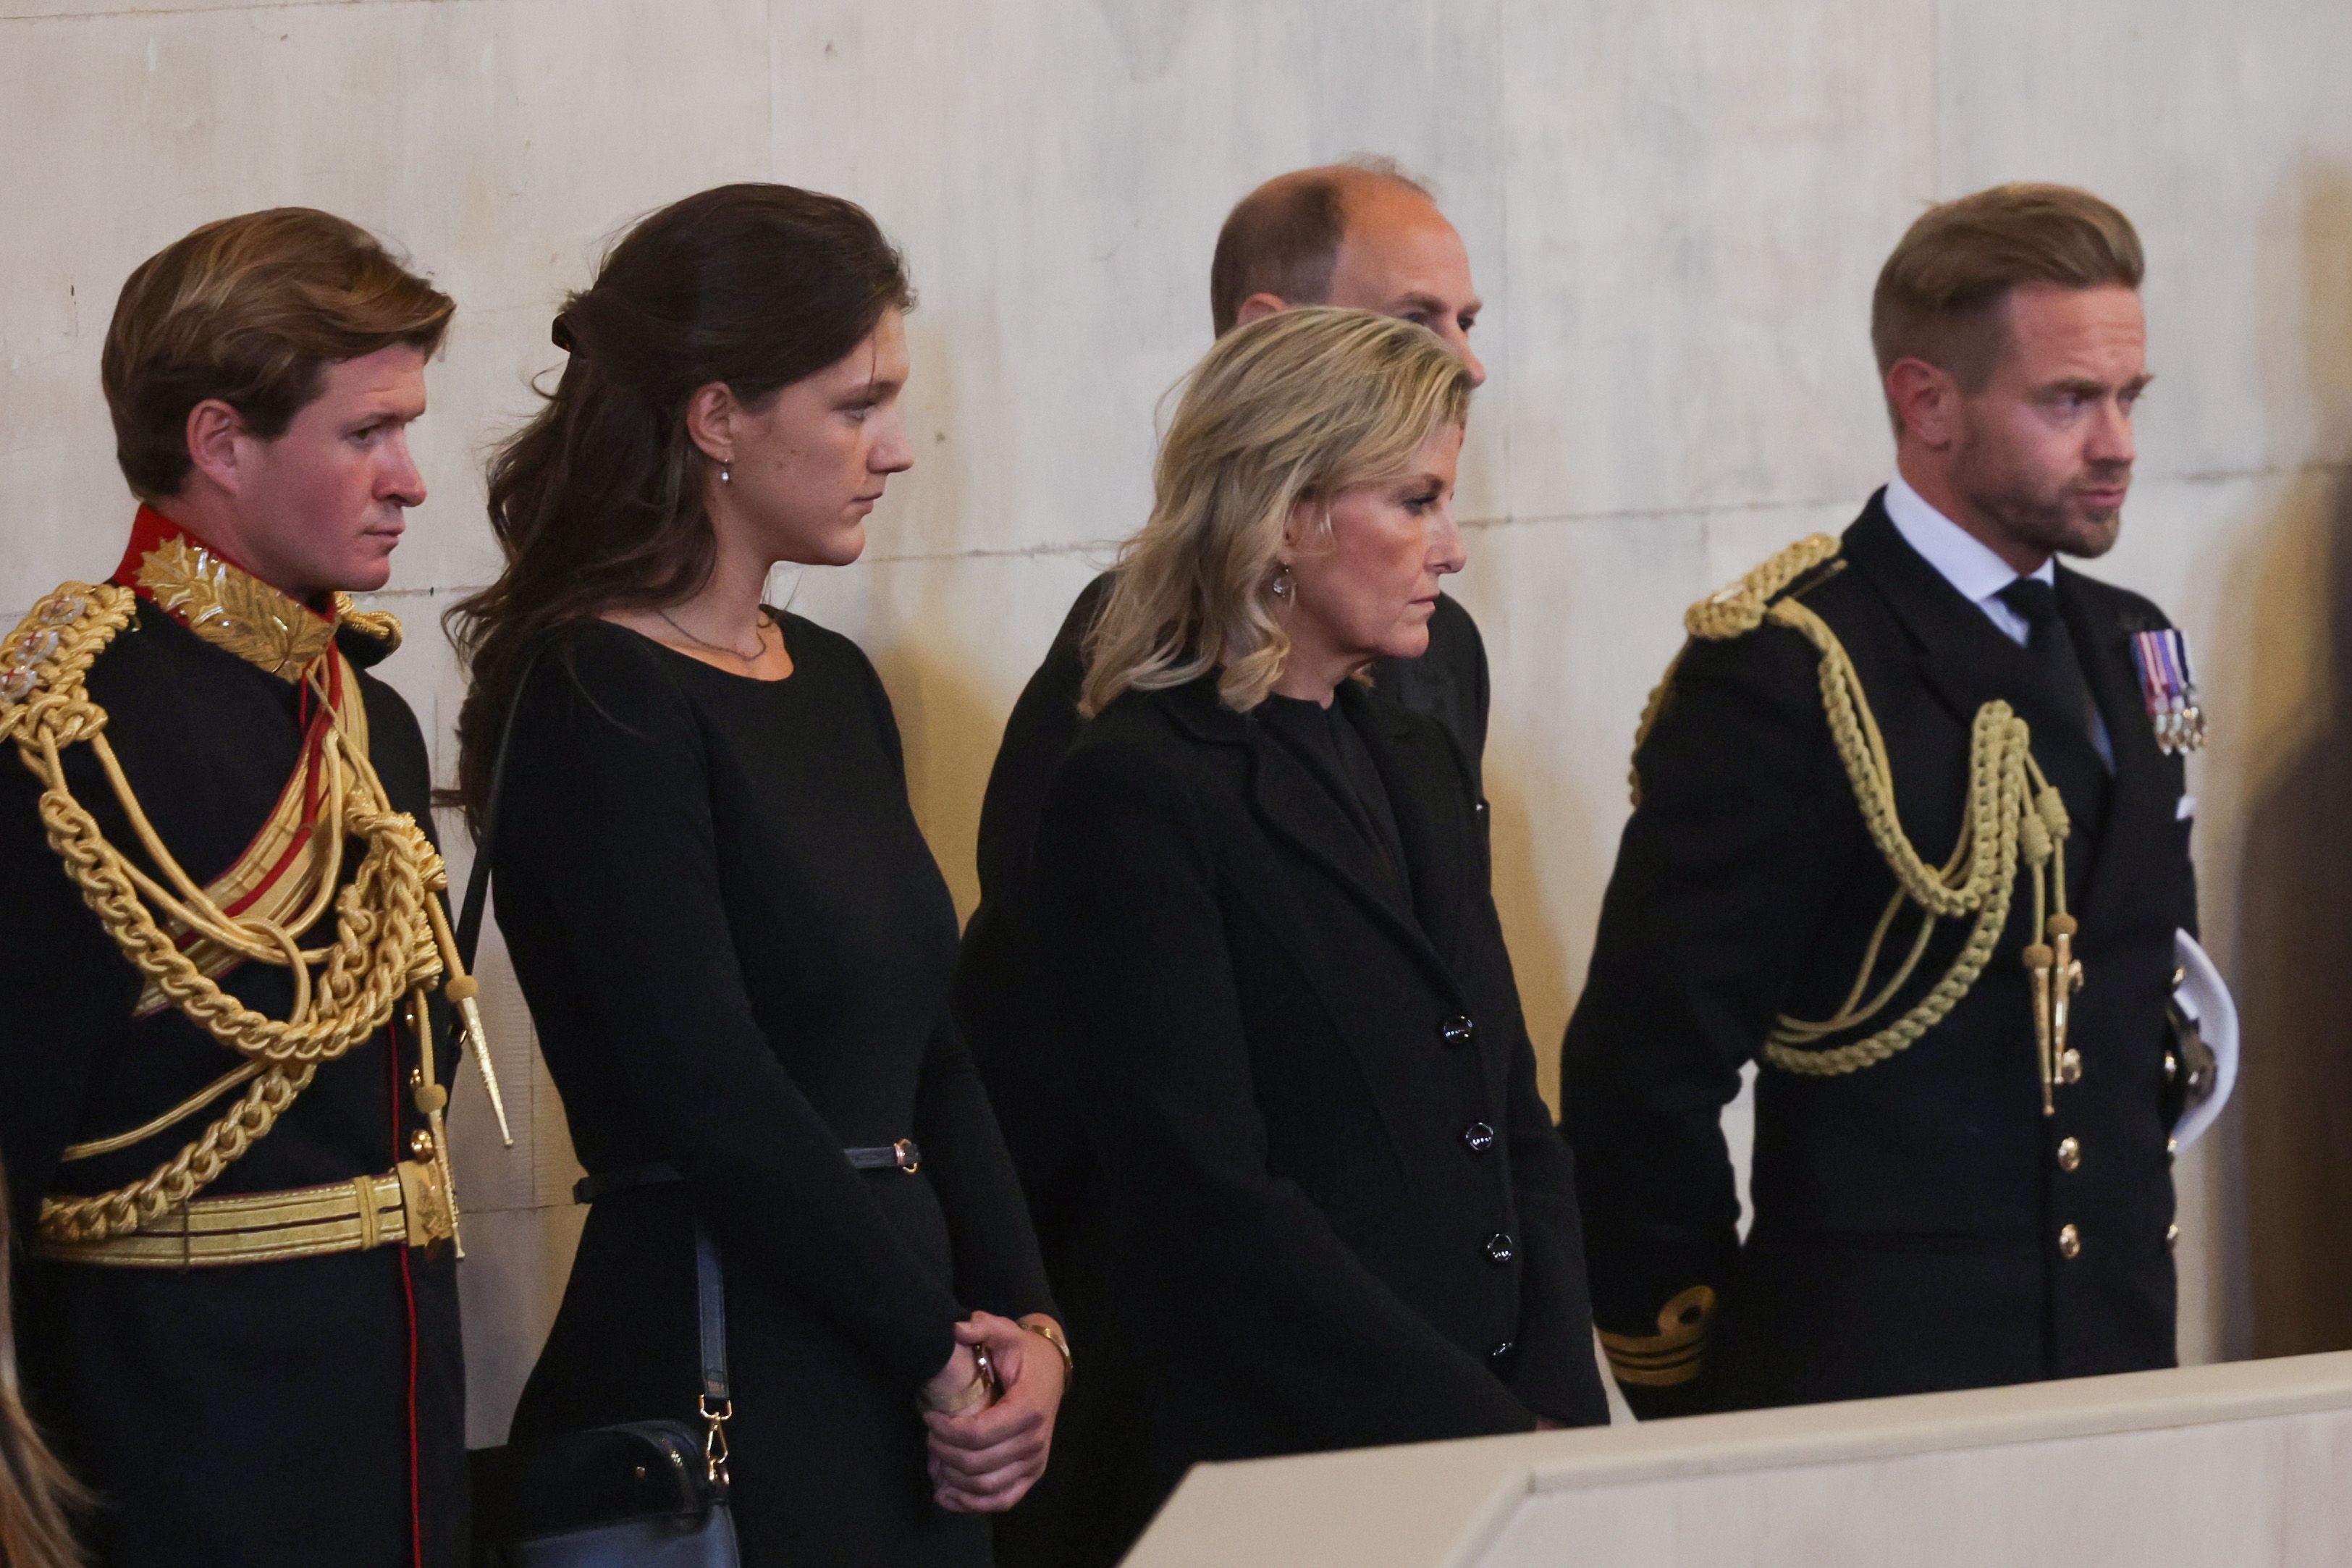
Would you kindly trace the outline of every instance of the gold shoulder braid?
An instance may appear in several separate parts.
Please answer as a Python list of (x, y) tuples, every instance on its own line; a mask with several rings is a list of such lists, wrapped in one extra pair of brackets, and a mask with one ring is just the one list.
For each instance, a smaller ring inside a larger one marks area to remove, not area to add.
[[(1762, 1059), (1778, 1068), (1807, 1076), (1836, 1076), (1878, 1064), (1905, 1049), (1948, 1015), (1979, 979), (2007, 922), (2021, 856), (2031, 877), (2037, 930), (2044, 935), (2022, 954), (2033, 982), (2036, 1036), (2044, 1115), (2054, 1114), (2054, 1089), (2079, 1074), (2079, 1059), (2066, 1044), (2071, 997), (2084, 977), (2072, 951), (2078, 923), (2067, 910), (2063, 847), (2071, 828), (2063, 801), (2032, 756), (2029, 726), (2002, 701), (1987, 702), (1975, 716), (1970, 746), (1968, 807), (1957, 844), (1941, 866), (1928, 865), (1901, 828), (1885, 746), (1853, 665), (1835, 633), (1801, 600), (1812, 584), (1799, 580), (1837, 562), (1838, 541), (1818, 533), (1792, 545), (1735, 584), (1691, 607), (1685, 623), (1693, 640), (1726, 640), (1770, 623), (1800, 633), (1819, 650), (1822, 694), (1830, 731), (1871, 838), (1898, 884), (1866, 949), (1853, 987), (1834, 1016), (1814, 1022), (1781, 1016), (1764, 1046)], [(1885, 1010), (1911, 979), (1939, 920), (1963, 918), (1974, 922), (1948, 972), (1916, 1005), (1865, 1037), (1825, 1047), (1822, 1041), (1864, 1027)], [(1920, 910), (1919, 927), (1903, 961), (1882, 984), (1871, 986), (1886, 941), (1906, 902)], [(1672, 665), (1643, 714), (1636, 752), (1664, 703), (1675, 670)]]
[[(292, 684), (299, 684), (332, 642), (335, 625), (180, 536), (142, 554), (136, 570), (135, 582), (199, 637)], [(336, 889), (342, 856), (342, 816), (331, 810), (313, 825), (331, 776), (324, 750), (306, 743), (300, 763), (289, 777), (261, 829), (233, 865), (204, 888), (214, 905), (233, 918), (266, 917), (290, 931), (309, 931), (323, 915)], [(218, 979), (245, 961), (245, 952), (206, 940), (175, 920), (165, 920), (164, 930), (208, 978)], [(369, 741), (364, 700), (324, 702), (324, 721), (341, 731), (345, 751), (367, 756)], [(145, 1018), (173, 1005), (158, 982), (149, 979), (133, 1016)]]
[[(141, 1130), (67, 1151), (83, 1158), (152, 1136), (243, 1085), (246, 1091), (199, 1136), (140, 1182), (102, 1194), (45, 1199), (37, 1226), (43, 1249), (97, 1261), (138, 1262), (139, 1257), (100, 1257), (100, 1243), (175, 1227), (190, 1254), (163, 1262), (239, 1261), (259, 1254), (204, 1257), (184, 1237), (238, 1226), (211, 1212), (257, 1205), (258, 1199), (203, 1200), (191, 1218), (190, 1201), (270, 1129), (318, 1071), (384, 1027), (404, 995), (411, 999), (413, 1024), (425, 1018), (424, 994), (446, 976), (446, 994), (471, 993), (438, 895), (447, 883), (443, 864), (412, 816), (393, 809), (359, 735), (341, 723), (325, 724), (318, 757), (325, 857), (304, 879), (311, 890), (278, 919), (255, 908), (231, 914), (170, 855), (140, 805), (104, 733), (109, 717), (86, 693), (87, 670), (136, 612), (132, 589), (68, 583), (43, 599), (0, 648), (0, 736), (44, 786), (38, 808), (47, 839), (89, 906), (151, 989), (244, 1061), (222, 1079)], [(281, 1213), (341, 1226), (362, 1245), (455, 1238), (457, 1214), (431, 1044), (419, 1029), (420, 1065), (411, 1087), (432, 1131), (415, 1141), (422, 1164), (404, 1163), (390, 1176), (282, 1196)], [(180, 592), (193, 628), (209, 640), (247, 639), (236, 652), (289, 680), (308, 682), (323, 703), (351, 679), (324, 621), (325, 641), (290, 617), (274, 616), (248, 589), (275, 592), (237, 574), (204, 571), (195, 559), (174, 584), (142, 581), (154, 593)], [(246, 1007), (175, 941), (165, 923), (204, 950), (289, 969), (295, 995), (287, 1018), (272, 1018)], [(68, 786), (62, 755), (77, 743), (89, 746), (160, 882), (109, 842)], [(331, 944), (306, 950), (298, 940), (322, 913), (329, 895), (338, 920)], [(341, 887), (344, 840), (366, 847), (352, 882)], [(399, 1217), (378, 1212), (401, 1193), (411, 1194)], [(487, 1074), (488, 1056), (478, 1033), (472, 1042)]]

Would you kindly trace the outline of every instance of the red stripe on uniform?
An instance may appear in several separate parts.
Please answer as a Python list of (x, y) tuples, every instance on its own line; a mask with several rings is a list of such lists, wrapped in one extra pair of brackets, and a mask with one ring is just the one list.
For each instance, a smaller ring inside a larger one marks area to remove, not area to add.
[[(421, 1493), (421, 1460), (417, 1401), (419, 1347), (415, 1295), (410, 1262), (410, 1247), (404, 1243), (396, 1247), (405, 1307), (407, 1331), (406, 1422), (413, 1568), (424, 1568)], [(391, 1113), (393, 1152), (395, 1164), (405, 1156), (401, 1145), (401, 1117), (399, 1032), (397, 1022), (388, 1022), (385, 1034), (387, 1060), (391, 1075)]]

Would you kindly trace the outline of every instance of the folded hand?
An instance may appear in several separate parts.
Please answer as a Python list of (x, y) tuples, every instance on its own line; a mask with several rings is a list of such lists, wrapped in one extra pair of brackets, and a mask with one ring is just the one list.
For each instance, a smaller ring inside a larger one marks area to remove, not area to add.
[(960, 1346), (986, 1348), (1003, 1393), (987, 1407), (951, 1416), (931, 1410), (922, 1415), (929, 1431), (929, 1469), (939, 1506), (952, 1512), (1003, 1512), (1018, 1503), (1043, 1472), (1049, 1456), (1055, 1419), (1064, 1390), (1066, 1370), (1060, 1352), (1044, 1339), (1010, 1320), (981, 1311), (953, 1331)]

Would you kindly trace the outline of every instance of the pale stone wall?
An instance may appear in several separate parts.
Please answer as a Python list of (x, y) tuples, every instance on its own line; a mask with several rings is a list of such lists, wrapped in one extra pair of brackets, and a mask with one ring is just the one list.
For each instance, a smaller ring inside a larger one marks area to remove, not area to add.
[[(919, 815), (967, 911), (980, 792), (1004, 714), (1075, 591), (1142, 514), (1158, 400), (1208, 340), (1205, 274), (1214, 227), (1234, 198), (1269, 173), (1358, 151), (1388, 152), (1433, 180), (1465, 237), (1488, 306), (1476, 340), (1495, 375), (1475, 414), (1461, 496), (1473, 560), (1458, 588), (1489, 640), (1499, 893), (1538, 1047), (1549, 1055), (1579, 985), (1625, 802), (1625, 752), (1644, 694), (1675, 646), (1682, 605), (1795, 535), (1843, 523), (1891, 462), (1864, 331), (1869, 283), (1891, 242), (1925, 203), (2008, 177), (2077, 180), (2121, 203), (2145, 231), (2154, 368), (2126, 541), (2101, 572), (2158, 598), (2192, 632), (2215, 724), (2195, 770), (2208, 942), (2243, 993), (2251, 1052), (2241, 1106), (2181, 1164), (2184, 1355), (2352, 1344), (2352, 1280), (2340, 987), (2352, 964), (2352, 838), (2330, 807), (2352, 782), (2344, 707), (2352, 646), (2352, 119), (2342, 112), (2352, 13), (2337, 0), (2085, 0), (2059, 9), (2021, 0), (0, 0), (0, 612), (15, 613), (58, 578), (108, 571), (128, 518), (95, 376), (99, 344), (120, 280), (137, 260), (206, 217), (277, 203), (326, 205), (404, 245), (462, 305), (416, 445), (432, 488), (380, 602), (409, 617), (411, 644), (389, 667), (448, 763), (457, 679), (434, 619), (495, 561), (480, 512), (479, 455), (530, 408), (528, 378), (555, 363), (548, 316), (631, 216), (709, 183), (774, 177), (856, 197), (906, 247), (923, 300), (911, 323), (918, 468), (893, 487), (858, 567), (781, 576), (775, 592), (869, 648), (898, 702)], [(496, 1008), (524, 1146), (499, 1152), (469, 1076), (459, 1103), (477, 1435), (498, 1431), (552, 1307), (576, 1230), (562, 1117), (509, 994)]]

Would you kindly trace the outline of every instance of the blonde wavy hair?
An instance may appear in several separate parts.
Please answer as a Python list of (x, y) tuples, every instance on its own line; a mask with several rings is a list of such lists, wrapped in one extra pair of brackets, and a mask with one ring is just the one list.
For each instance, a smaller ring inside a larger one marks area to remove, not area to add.
[(1154, 466), (1154, 508), (1145, 526), (1123, 546), (1108, 598), (1087, 640), (1087, 668), (1079, 710), (1091, 718), (1124, 690), (1172, 689), (1217, 669), (1224, 706), (1244, 713), (1261, 703), (1279, 677), (1291, 645), (1276, 619), (1273, 588), (1286, 527), (1297, 504), (1400, 476), (1432, 436), (1465, 421), (1473, 384), (1467, 369), (1435, 336), (1418, 325), (1360, 310), (1304, 306), (1263, 318), (1222, 338), (1189, 376)]
[(71, 1531), (73, 1517), (88, 1508), (92, 1499), (49, 1450), (23, 1405), (15, 1350), (10, 1276), (14, 1255), (5, 1174), (0, 1171), (0, 1568), (78, 1568), (86, 1561)]

